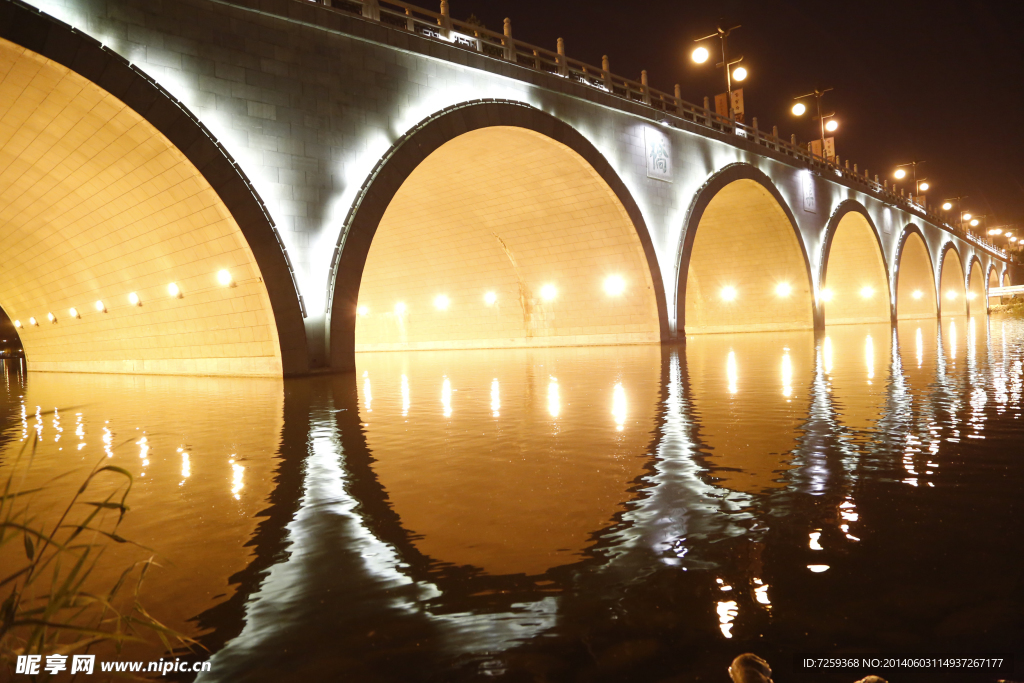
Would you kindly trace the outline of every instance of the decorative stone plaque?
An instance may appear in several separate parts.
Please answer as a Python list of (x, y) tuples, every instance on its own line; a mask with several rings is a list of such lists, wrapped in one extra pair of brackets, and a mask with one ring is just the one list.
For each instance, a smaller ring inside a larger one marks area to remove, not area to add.
[(670, 140), (663, 132), (652, 127), (644, 127), (647, 173), (648, 177), (672, 183), (672, 165)]

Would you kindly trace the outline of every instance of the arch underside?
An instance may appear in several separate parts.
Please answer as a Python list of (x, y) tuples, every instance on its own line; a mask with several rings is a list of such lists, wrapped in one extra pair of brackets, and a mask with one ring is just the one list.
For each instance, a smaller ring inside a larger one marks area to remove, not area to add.
[(966, 315), (968, 302), (965, 284), (966, 276), (959, 255), (951, 246), (945, 250), (942, 260), (940, 279), (940, 290), (942, 298), (942, 303), (940, 310), (942, 316), (961, 315)]
[(822, 293), (825, 321), (827, 325), (884, 322), (890, 321), (888, 277), (882, 253), (872, 227), (860, 212), (850, 211), (843, 215), (837, 226), (826, 257), (824, 283)]
[[(133, 109), (103, 89), (63, 65), (0, 38), (0, 239), (5, 261), (0, 277), (0, 306), (22, 325), (20, 332), (29, 370), (171, 374), (282, 375), (282, 359), (275, 318), (259, 266), (236, 220), (206, 179), (175, 145)], [(220, 286), (216, 277), (220, 270), (229, 271), (234, 285)], [(170, 282), (180, 287), (181, 298), (168, 293)], [(128, 301), (134, 291), (141, 305)]]
[(707, 205), (697, 223), (686, 269), (684, 322), (685, 334), (692, 334), (810, 329), (814, 326), (811, 290), (806, 263), (798, 238), (788, 216), (773, 195), (757, 180), (742, 178), (730, 182), (717, 192)]
[(934, 274), (931, 262), (924, 240), (915, 230), (908, 233), (899, 256), (897, 275), (897, 296), (896, 313), (898, 319), (914, 319), (934, 317), (938, 314), (935, 293)]
[(982, 265), (976, 258), (972, 260), (969, 279), (969, 284), (967, 293), (968, 303), (968, 309), (971, 314), (986, 311), (986, 290)]
[(622, 203), (592, 166), (571, 148), (540, 133), (516, 126), (488, 126), (460, 134), (438, 147), (411, 172), (390, 201), (373, 236), (359, 286), (355, 338), (355, 351), (455, 348), (488, 348), (649, 343), (660, 342), (659, 312), (652, 278), (638, 233)]

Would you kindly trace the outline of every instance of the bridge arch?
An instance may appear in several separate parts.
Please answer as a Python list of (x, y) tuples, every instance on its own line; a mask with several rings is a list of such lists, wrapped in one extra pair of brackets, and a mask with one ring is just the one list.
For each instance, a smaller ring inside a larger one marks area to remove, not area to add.
[[(12, 257), (0, 276), (0, 304), (19, 323), (29, 369), (42, 370), (179, 374), (280, 375), (306, 372), (308, 364), (301, 306), (285, 253), (270, 218), (247, 178), (204, 126), (179, 102), (141, 71), (87, 35), (23, 5), (4, 3), (0, 12), (0, 113), (8, 124), (0, 144), (0, 245)], [(221, 269), (230, 274), (230, 285), (218, 284)], [(173, 282), (181, 296), (169, 292)]]
[(687, 212), (679, 255), (676, 303), (679, 334), (772, 330), (811, 329), (821, 325), (813, 304), (811, 268), (803, 241), (791, 211), (776, 187), (763, 172), (748, 164), (738, 163), (727, 166), (712, 176), (696, 194)]
[(913, 319), (937, 317), (936, 284), (934, 266), (923, 234), (917, 226), (910, 224), (904, 228), (895, 257), (896, 281), (896, 319)]
[(947, 241), (941, 249), (940, 264), (939, 291), (942, 300), (939, 306), (940, 316), (966, 315), (968, 311), (967, 288), (966, 284), (967, 280), (960, 253), (953, 241)]
[(1010, 273), (1008, 268), (1004, 268), (1002, 276), (1002, 286), (1011, 286), (1011, 280)]
[[(1000, 274), (998, 269), (996, 263), (991, 263), (987, 271), (986, 296), (991, 288), (1000, 286)], [(999, 303), (999, 297), (993, 297), (989, 296), (986, 303), (990, 306)]]
[(967, 279), (967, 305), (968, 313), (972, 314), (979, 311), (983, 313), (987, 311), (986, 298), (986, 285), (983, 266), (980, 259), (976, 254), (972, 254), (969, 263)]
[(840, 203), (830, 218), (822, 251), (819, 296), (821, 300), (826, 324), (891, 322), (891, 299), (889, 287), (889, 275), (878, 230), (865, 209), (860, 203), (852, 200), (846, 200)]
[(480, 100), (449, 107), (419, 123), (394, 144), (367, 179), (345, 222), (332, 269), (328, 326), (332, 368), (351, 370), (356, 350), (490, 347), (659, 342), (668, 337), (665, 297), (653, 244), (638, 206), (609, 163), (585, 137), (569, 125), (529, 105), (513, 101)]

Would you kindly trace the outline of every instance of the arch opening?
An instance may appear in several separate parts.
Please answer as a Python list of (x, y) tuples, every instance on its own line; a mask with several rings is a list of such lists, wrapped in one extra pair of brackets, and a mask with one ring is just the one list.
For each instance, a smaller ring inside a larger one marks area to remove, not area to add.
[(966, 276), (958, 253), (953, 246), (949, 245), (945, 250), (941, 261), (940, 286), (942, 301), (939, 312), (943, 316), (966, 315), (968, 304), (967, 293), (965, 284)]
[(982, 265), (976, 257), (972, 259), (969, 279), (969, 284), (967, 294), (968, 304), (968, 310), (971, 314), (978, 313), (984, 313), (987, 311), (986, 300), (986, 291)]
[(1004, 271), (1002, 278), (1002, 286), (1006, 287), (1011, 286), (1011, 280), (1009, 270)]
[(686, 334), (810, 329), (814, 327), (813, 305), (807, 260), (792, 222), (777, 197), (762, 183), (750, 178), (740, 178), (730, 182), (716, 192), (703, 210), (693, 231), (692, 242), (688, 251), (684, 249), (683, 266), (686, 270), (683, 323)]
[(592, 164), (571, 147), (540, 132), (519, 126), (489, 125), (455, 135), (433, 150), (409, 173), (389, 201), (374, 232), (362, 272), (355, 309), (354, 351), (366, 351), (658, 343), (662, 337), (656, 288), (637, 228), (619, 197)]
[[(989, 268), (988, 276), (988, 280), (987, 284), (988, 290), (1000, 286), (999, 274), (994, 266)], [(991, 306), (999, 304), (1001, 298), (997, 296), (988, 297), (988, 305)]]
[[(279, 328), (302, 328), (298, 302), (288, 275), (286, 262), (268, 221), (251, 192), (238, 193), (246, 181), (209, 139), (201, 134), (200, 124), (180, 110), (159, 113), (160, 129), (139, 111), (162, 108), (168, 96), (108, 52), (48, 17), (42, 34), (79, 43), (107, 66), (96, 83), (47, 56), (0, 38), (0, 166), (0, 246), (7, 257), (0, 279), (0, 304), (17, 326), (29, 371), (275, 376), (306, 370), (304, 337), (282, 350)], [(104, 88), (105, 78), (124, 85), (125, 78), (140, 85), (126, 87), (123, 101)], [(189, 143), (186, 151), (167, 136), (176, 135)], [(204, 159), (201, 171), (191, 157)]]
[(851, 210), (842, 215), (832, 235), (824, 261), (825, 269), (821, 293), (826, 325), (889, 322), (890, 318), (888, 277), (884, 260), (875, 232), (865, 216), (857, 211)]
[(898, 256), (897, 283), (897, 319), (916, 319), (936, 316), (937, 312), (933, 267), (925, 242), (917, 230), (907, 230)]

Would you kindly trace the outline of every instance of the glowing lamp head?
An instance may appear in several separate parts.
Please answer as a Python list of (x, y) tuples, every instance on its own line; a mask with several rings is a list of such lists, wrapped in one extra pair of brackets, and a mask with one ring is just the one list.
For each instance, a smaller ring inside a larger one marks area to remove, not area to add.
[(792, 292), (792, 286), (788, 283), (779, 283), (776, 287), (776, 294), (781, 297), (788, 297)]
[(748, 72), (744, 67), (739, 67), (734, 70), (732, 75), (734, 80), (738, 81), (742, 81), (746, 79)]
[(94, 305), (95, 309), (99, 312), (106, 312), (106, 308), (104, 304), (101, 300), (97, 300)]
[(860, 289), (860, 294), (862, 298), (868, 298), (872, 297), (874, 293), (874, 289), (869, 286), (865, 286)]
[(919, 290), (914, 290), (912, 293), (912, 298), (916, 300), (920, 300), (924, 295), (923, 291)]
[(967, 300), (972, 300), (976, 298), (976, 294), (973, 292), (968, 292), (966, 296)]
[(556, 298), (557, 294), (557, 288), (552, 284), (546, 284), (541, 288), (540, 292), (542, 299), (546, 301), (550, 301)]
[(998, 228), (993, 228), (995, 229), (990, 229), (988, 232), (989, 235), (998, 235), (1002, 234), (1002, 229)]
[(826, 122), (825, 127), (826, 131), (833, 132), (837, 130), (839, 126), (838, 122), (833, 119)]
[(705, 63), (709, 57), (709, 51), (704, 47), (698, 47), (692, 52), (691, 57), (693, 61), (699, 64)]
[(52, 323), (56, 320), (54, 315), (52, 312), (48, 312), (47, 316), (48, 320)]
[(132, 292), (128, 295), (128, 299), (131, 305), (136, 306), (140, 306), (141, 302), (140, 298), (137, 293)]
[(76, 308), (73, 307), (69, 309), (69, 315), (73, 318), (80, 318), (80, 315)]
[(807, 111), (806, 107), (803, 103), (797, 102), (799, 103), (794, 104), (791, 110), (794, 115), (799, 116), (803, 115)]
[(217, 279), (218, 283), (222, 286), (231, 286), (233, 283), (233, 279), (231, 274), (227, 269), (223, 269), (217, 272)]
[(1010, 236), (1009, 239), (1010, 242), (1016, 242), (1018, 241), (1017, 237), (1013, 236)]
[(490, 306), (496, 303), (497, 299), (497, 294), (492, 291), (487, 291), (484, 296), (484, 300), (486, 305)]
[(611, 296), (619, 296), (624, 293), (626, 286), (625, 280), (620, 275), (610, 275), (605, 280), (603, 286), (605, 293)]
[(724, 286), (721, 291), (721, 298), (726, 301), (734, 301), (737, 297), (737, 291), (735, 287), (731, 286)]
[(34, 317), (30, 317), (29, 322), (30, 324), (34, 326), (38, 326), (38, 322), (37, 321)]
[(14, 321), (14, 326), (19, 329), (22, 328), (22, 325), (19, 319)]
[(906, 177), (907, 173), (905, 169), (900, 168), (895, 171), (894, 176), (897, 179), (902, 179)]
[(974, 227), (978, 226), (981, 222), (977, 219), (972, 219), (969, 224), (973, 227)]
[(178, 285), (172, 282), (167, 287), (168, 294), (172, 297), (177, 298), (181, 298), (181, 291)]
[(950, 202), (944, 202), (942, 205), (942, 209), (947, 211), (951, 209), (952, 207), (952, 203)]
[(923, 191), (927, 191), (930, 187), (930, 183), (923, 181), (919, 183), (919, 190), (923, 192)]
[(946, 295), (949, 300), (955, 300), (957, 297), (957, 292), (954, 290), (949, 290)]
[(822, 301), (828, 302), (832, 300), (833, 294), (831, 290), (826, 288), (822, 290), (820, 296)]
[(364, 305), (361, 305), (357, 307), (357, 314), (361, 316), (366, 316), (369, 312), (369, 311), (368, 307)]
[(402, 302), (397, 302), (394, 308), (395, 314), (400, 316), (405, 314), (407, 309), (406, 305)]
[(439, 310), (447, 310), (450, 305), (450, 298), (443, 294), (440, 294), (435, 297), (434, 302), (435, 307)]
[(963, 219), (966, 221), (968, 221), (972, 219), (972, 214), (970, 213), (964, 213), (963, 215)]

